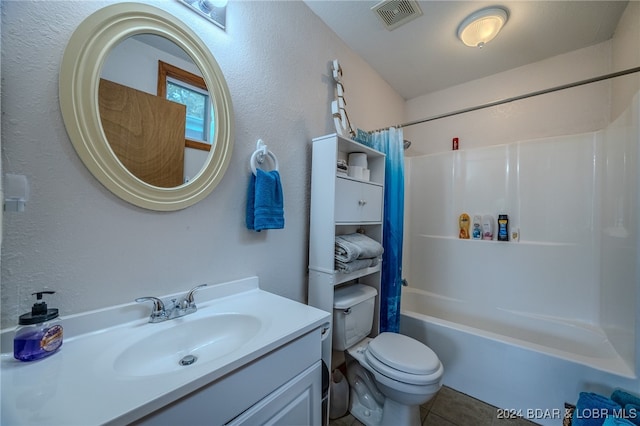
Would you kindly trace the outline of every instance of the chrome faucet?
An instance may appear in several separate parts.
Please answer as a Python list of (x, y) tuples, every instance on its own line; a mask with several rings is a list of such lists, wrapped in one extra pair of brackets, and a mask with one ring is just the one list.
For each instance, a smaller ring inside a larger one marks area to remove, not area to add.
[(203, 284), (190, 289), (181, 299), (171, 299), (169, 308), (166, 308), (165, 303), (159, 298), (150, 296), (138, 298), (134, 300), (139, 303), (149, 301), (153, 302), (153, 307), (149, 319), (149, 323), (156, 323), (181, 317), (193, 313), (197, 311), (197, 307), (194, 301), (194, 293), (201, 288), (207, 286), (207, 284)]

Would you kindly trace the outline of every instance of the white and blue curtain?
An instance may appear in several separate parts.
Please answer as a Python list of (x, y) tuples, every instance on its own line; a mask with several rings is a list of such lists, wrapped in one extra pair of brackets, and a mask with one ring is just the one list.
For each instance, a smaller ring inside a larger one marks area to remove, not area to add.
[(390, 129), (373, 133), (370, 138), (368, 145), (377, 150), (386, 153), (384, 211), (383, 238), (384, 254), (383, 252), (380, 307), (380, 331), (399, 332), (400, 314), (400, 303), (402, 283), (402, 263), (404, 204), (404, 158), (403, 135), (402, 129), (390, 128)]

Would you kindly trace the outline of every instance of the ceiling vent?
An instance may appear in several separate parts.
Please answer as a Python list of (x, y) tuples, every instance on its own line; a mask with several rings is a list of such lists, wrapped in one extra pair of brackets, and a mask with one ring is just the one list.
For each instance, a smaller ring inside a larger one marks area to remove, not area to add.
[(395, 29), (422, 15), (423, 13), (415, 0), (385, 0), (371, 8), (382, 21), (386, 29), (390, 31)]

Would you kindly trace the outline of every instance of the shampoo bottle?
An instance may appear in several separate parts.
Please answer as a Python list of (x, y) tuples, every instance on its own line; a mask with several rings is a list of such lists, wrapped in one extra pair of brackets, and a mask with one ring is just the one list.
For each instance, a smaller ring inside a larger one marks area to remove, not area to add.
[(498, 241), (509, 241), (509, 222), (508, 215), (504, 214), (500, 214), (498, 218)]
[(459, 238), (462, 239), (469, 239), (470, 237), (469, 229), (470, 223), (470, 216), (466, 213), (462, 213), (459, 217)]
[(493, 240), (494, 226), (494, 220), (493, 216), (489, 215), (484, 215), (482, 219), (482, 239), (485, 240)]
[(57, 351), (61, 346), (63, 342), (63, 329), (59, 322), (58, 313), (58, 309), (49, 309), (46, 304), (42, 299), (42, 294), (51, 294), (56, 293), (53, 291), (44, 291), (33, 293), (37, 298), (30, 312), (24, 314), (19, 317), (19, 325), (14, 338), (14, 357), (21, 361), (34, 361), (51, 355)]
[(476, 239), (477, 240), (481, 239), (482, 235), (482, 217), (479, 215), (474, 215), (473, 218), (472, 239)]

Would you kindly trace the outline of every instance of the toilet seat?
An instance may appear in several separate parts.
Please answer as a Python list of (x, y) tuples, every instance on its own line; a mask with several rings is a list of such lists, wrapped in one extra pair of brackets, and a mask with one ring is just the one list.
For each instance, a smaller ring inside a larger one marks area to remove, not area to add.
[(416, 340), (401, 334), (384, 332), (370, 341), (365, 354), (366, 360), (371, 367), (381, 374), (393, 379), (406, 383), (420, 385), (426, 385), (439, 381), (442, 373), (442, 366), (436, 354), (427, 346)]

